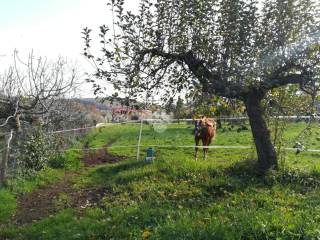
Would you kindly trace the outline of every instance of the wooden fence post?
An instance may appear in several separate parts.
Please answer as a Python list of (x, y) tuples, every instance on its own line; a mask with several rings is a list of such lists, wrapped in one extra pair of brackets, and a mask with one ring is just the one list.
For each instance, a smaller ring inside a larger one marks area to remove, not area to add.
[(13, 128), (10, 133), (10, 135), (5, 137), (5, 147), (3, 151), (2, 158), (2, 160), (0, 164), (0, 187), (2, 187), (5, 185), (6, 179), (6, 174), (7, 166), (9, 158), (10, 150), (10, 144), (13, 137)]

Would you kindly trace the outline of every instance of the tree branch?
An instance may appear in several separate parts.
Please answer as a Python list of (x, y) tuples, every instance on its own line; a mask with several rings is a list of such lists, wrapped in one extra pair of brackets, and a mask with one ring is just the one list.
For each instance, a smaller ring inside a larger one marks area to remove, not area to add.
[(142, 62), (145, 56), (149, 54), (153, 57), (154, 56), (162, 57), (166, 59), (170, 59), (178, 62), (186, 64), (191, 72), (195, 75), (200, 82), (203, 88), (203, 90), (209, 93), (217, 94), (224, 97), (233, 98), (241, 98), (245, 94), (245, 90), (241, 86), (234, 84), (231, 82), (223, 81), (219, 73), (212, 73), (206, 66), (208, 65), (204, 61), (197, 59), (194, 55), (192, 51), (187, 52), (178, 54), (165, 52), (161, 50), (155, 48), (153, 49), (146, 49), (142, 50), (138, 53), (139, 55), (138, 59), (138, 64)]
[(289, 74), (285, 76), (279, 76), (273, 79), (272, 79), (268, 82), (264, 82), (263, 86), (262, 87), (268, 90), (269, 90), (290, 84), (302, 84), (303, 82), (304, 76), (301, 74)]
[(15, 118), (18, 113), (19, 107), (19, 98), (16, 103), (15, 111), (12, 115), (8, 116), (4, 123), (0, 125), (0, 127), (2, 127), (6, 126), (11, 118)]

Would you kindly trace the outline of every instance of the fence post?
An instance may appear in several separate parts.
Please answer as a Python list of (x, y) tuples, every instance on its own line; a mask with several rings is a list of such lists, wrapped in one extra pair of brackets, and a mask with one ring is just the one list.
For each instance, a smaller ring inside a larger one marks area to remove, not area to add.
[(142, 134), (143, 120), (144, 119), (141, 119), (140, 124), (140, 129), (138, 141), (137, 150), (137, 161), (139, 161), (140, 151), (141, 138)]
[(3, 155), (2, 160), (0, 166), (0, 187), (4, 186), (5, 185), (6, 177), (7, 164), (8, 162), (10, 150), (10, 145), (13, 135), (13, 130), (12, 128), (9, 138), (7, 135), (5, 138), (5, 147), (3, 151)]

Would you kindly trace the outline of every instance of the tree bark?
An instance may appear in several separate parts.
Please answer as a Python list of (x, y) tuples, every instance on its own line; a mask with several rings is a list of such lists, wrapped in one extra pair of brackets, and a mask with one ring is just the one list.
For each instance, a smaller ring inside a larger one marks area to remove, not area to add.
[(21, 125), (20, 114), (17, 114), (15, 118), (16, 128), (16, 130), (17, 132), (21, 132), (22, 130)]
[(11, 130), (10, 135), (11, 136), (6, 136), (5, 141), (5, 147), (3, 151), (3, 155), (2, 160), (0, 164), (0, 187), (3, 187), (5, 185), (6, 181), (6, 174), (8, 161), (9, 157), (10, 149), (10, 145), (13, 135), (13, 130)]
[(255, 144), (258, 157), (258, 161), (260, 170), (264, 172), (269, 169), (277, 168), (277, 156), (273, 145), (271, 140), (270, 133), (263, 115), (264, 115), (264, 110), (261, 104), (264, 94), (257, 91), (251, 91), (245, 99), (245, 103), (249, 119)]

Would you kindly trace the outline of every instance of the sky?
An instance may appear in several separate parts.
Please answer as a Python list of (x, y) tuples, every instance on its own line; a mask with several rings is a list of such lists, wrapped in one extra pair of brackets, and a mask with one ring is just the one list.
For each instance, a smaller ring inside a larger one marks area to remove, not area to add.
[[(52, 60), (56, 59), (60, 56), (68, 59), (69, 62), (76, 63), (82, 71), (88, 72), (93, 71), (90, 65), (81, 54), (83, 47), (83, 42), (81, 32), (83, 28), (87, 26), (93, 30), (93, 34), (97, 34), (99, 26), (103, 24), (110, 25), (111, 19), (107, 5), (107, 0), (0, 0), (0, 71), (3, 71), (13, 60), (12, 56), (15, 48), (18, 51), (20, 58), (25, 59), (32, 50), (35, 56), (42, 56)], [(81, 89), (79, 94), (85, 97), (92, 96), (90, 85), (84, 85)], [(135, 8), (139, 0), (128, 0), (128, 8)]]

